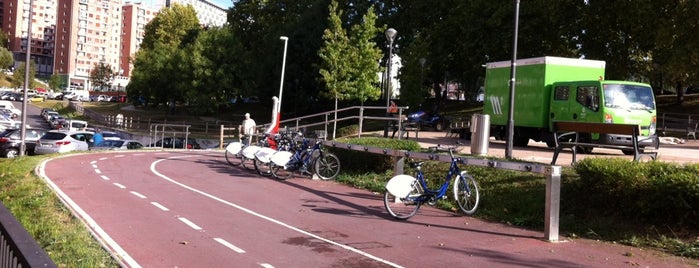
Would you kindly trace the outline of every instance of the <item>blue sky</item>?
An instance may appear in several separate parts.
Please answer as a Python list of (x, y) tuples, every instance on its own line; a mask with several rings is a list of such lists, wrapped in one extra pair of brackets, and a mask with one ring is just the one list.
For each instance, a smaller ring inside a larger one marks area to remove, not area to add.
[(233, 6), (233, 1), (231, 0), (208, 0), (216, 4), (221, 7), (225, 8), (229, 8)]

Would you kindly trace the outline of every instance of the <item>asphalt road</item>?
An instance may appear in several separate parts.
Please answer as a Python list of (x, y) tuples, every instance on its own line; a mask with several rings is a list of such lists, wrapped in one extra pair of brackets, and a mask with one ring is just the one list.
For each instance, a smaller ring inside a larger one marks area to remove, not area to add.
[(407, 221), (395, 221), (385, 212), (381, 195), (332, 182), (298, 178), (282, 181), (260, 176), (244, 169), (228, 166), (221, 151), (139, 151), (72, 155), (47, 160), (38, 168), (38, 172), (116, 257), (127, 267), (487, 267), (694, 267), (698, 262), (666, 255), (659, 252), (582, 239), (569, 240), (559, 243), (546, 242), (541, 231), (529, 231), (458, 215), (426, 206), (414, 217)]

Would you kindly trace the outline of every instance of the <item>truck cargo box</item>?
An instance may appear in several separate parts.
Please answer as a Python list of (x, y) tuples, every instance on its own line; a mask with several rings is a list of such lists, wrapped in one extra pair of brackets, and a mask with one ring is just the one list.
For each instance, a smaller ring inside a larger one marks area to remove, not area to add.
[[(604, 79), (605, 61), (554, 57), (546, 56), (537, 58), (521, 59), (516, 61), (516, 80), (514, 111), (514, 121), (516, 126), (536, 128), (549, 128), (549, 106), (553, 83), (563, 81), (594, 80), (600, 80)], [(491, 125), (506, 125), (508, 117), (510, 89), (509, 88), (511, 61), (487, 63), (486, 68), (485, 94), (484, 113), (490, 115)]]

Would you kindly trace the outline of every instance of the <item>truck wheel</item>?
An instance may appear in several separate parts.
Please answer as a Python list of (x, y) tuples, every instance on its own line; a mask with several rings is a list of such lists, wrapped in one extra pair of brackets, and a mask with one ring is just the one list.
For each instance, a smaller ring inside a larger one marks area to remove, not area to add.
[(520, 147), (527, 147), (529, 140), (529, 138), (527, 137), (523, 137), (516, 135), (513, 138), (513, 146)]
[(438, 132), (440, 132), (444, 130), (444, 125), (443, 121), (438, 121), (435, 125), (435, 130)]
[[(583, 154), (591, 154), (594, 148), (595, 147), (585, 146), (578, 146), (577, 148), (576, 146), (576, 151)], [(633, 152), (632, 153), (633, 155)]]

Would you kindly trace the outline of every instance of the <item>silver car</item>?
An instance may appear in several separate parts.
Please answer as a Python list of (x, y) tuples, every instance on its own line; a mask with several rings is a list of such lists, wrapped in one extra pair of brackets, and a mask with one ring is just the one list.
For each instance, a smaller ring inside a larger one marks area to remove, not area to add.
[(35, 154), (41, 154), (62, 153), (74, 151), (87, 151), (92, 143), (94, 133), (87, 131), (67, 131), (53, 130), (45, 133), (37, 142), (35, 148)]

